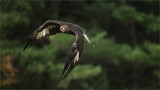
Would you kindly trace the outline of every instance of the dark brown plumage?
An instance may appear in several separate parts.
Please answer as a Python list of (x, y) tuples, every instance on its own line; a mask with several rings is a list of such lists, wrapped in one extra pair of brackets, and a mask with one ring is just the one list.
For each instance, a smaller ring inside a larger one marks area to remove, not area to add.
[(64, 79), (71, 71), (76, 65), (78, 61), (82, 51), (83, 47), (84, 37), (85, 37), (87, 41), (91, 44), (90, 41), (87, 36), (83, 31), (81, 27), (75, 24), (67, 22), (60, 21), (54, 20), (49, 20), (47, 21), (35, 31), (25, 39), (28, 41), (26, 45), (23, 50), (24, 51), (31, 46), (37, 44), (42, 40), (50, 36), (50, 35), (54, 35), (58, 33), (64, 33), (71, 34), (76, 36), (76, 39), (71, 48), (71, 50), (69, 54), (65, 63), (65, 64), (62, 74), (62, 79)]

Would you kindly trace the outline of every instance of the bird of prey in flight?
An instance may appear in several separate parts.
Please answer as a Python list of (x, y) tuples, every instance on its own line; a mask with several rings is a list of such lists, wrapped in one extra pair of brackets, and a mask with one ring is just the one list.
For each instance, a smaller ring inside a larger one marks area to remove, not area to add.
[(42, 40), (50, 36), (50, 35), (54, 35), (60, 33), (64, 33), (74, 35), (76, 36), (76, 39), (71, 48), (71, 50), (69, 54), (65, 63), (61, 78), (64, 79), (71, 71), (76, 65), (78, 61), (82, 51), (83, 47), (84, 37), (88, 42), (88, 43), (94, 47), (93, 45), (88, 38), (87, 35), (86, 35), (81, 27), (75, 24), (67, 22), (55, 20), (49, 20), (47, 21), (41, 26), (30, 35), (27, 38), (26, 36), (27, 43), (23, 50), (24, 51), (29, 47), (33, 45), (37, 44)]

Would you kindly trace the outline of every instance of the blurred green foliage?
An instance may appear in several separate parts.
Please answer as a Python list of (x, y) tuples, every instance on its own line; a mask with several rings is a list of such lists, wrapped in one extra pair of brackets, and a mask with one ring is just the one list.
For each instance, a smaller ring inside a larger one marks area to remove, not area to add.
[[(0, 45), (1, 49), (1, 85), (3, 89), (73, 89), (158, 89), (160, 77), (159, 64), (160, 45), (159, 44), (159, 29), (160, 17), (158, 12), (159, 10), (159, 6), (158, 1), (151, 1), (149, 0), (144, 2), (138, 1), (133, 2), (124, 0), (120, 1), (47, 1), (1, 1), (1, 5), (0, 18), (1, 22), (0, 26), (1, 36), (1, 41)], [(53, 19), (76, 23), (83, 27), (90, 39), (94, 44), (96, 48), (92, 48), (86, 41), (84, 44), (83, 52), (77, 65), (65, 80), (61, 80), (60, 78), (66, 58), (75, 39), (75, 36), (63, 34), (59, 34), (50, 37), (39, 44), (28, 49), (24, 52), (22, 51), (25, 44), (22, 40), (35, 30), (47, 20), (51, 20)]]

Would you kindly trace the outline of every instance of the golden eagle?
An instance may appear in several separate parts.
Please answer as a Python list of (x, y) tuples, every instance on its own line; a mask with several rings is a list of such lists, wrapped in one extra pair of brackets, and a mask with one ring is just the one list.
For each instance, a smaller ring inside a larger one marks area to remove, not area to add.
[(27, 43), (23, 50), (24, 51), (29, 47), (38, 43), (42, 40), (50, 36), (50, 35), (54, 35), (58, 33), (64, 33), (74, 35), (76, 36), (76, 39), (71, 48), (71, 50), (69, 54), (65, 63), (61, 78), (64, 79), (71, 71), (76, 65), (78, 61), (82, 51), (83, 47), (84, 38), (93, 46), (92, 44), (85, 33), (84, 33), (83, 29), (79, 26), (75, 24), (68, 22), (53, 20), (49, 20), (47, 21), (35, 31), (30, 35), (26, 38), (28, 42)]

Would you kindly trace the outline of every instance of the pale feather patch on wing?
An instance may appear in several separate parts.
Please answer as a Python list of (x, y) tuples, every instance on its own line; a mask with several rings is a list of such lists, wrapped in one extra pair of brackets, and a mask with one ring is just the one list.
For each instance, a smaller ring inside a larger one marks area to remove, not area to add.
[(74, 65), (77, 61), (78, 63), (79, 57), (79, 51), (78, 51), (74, 59)]
[(46, 28), (42, 30), (42, 31), (38, 33), (36, 39), (39, 39), (46, 36), (48, 33), (49, 35), (49, 30)]
[(49, 30), (56, 27), (55, 25), (49, 25), (49, 26), (45, 28), (40, 32), (37, 34), (37, 38), (35, 39), (39, 39), (50, 35), (50, 31)]

